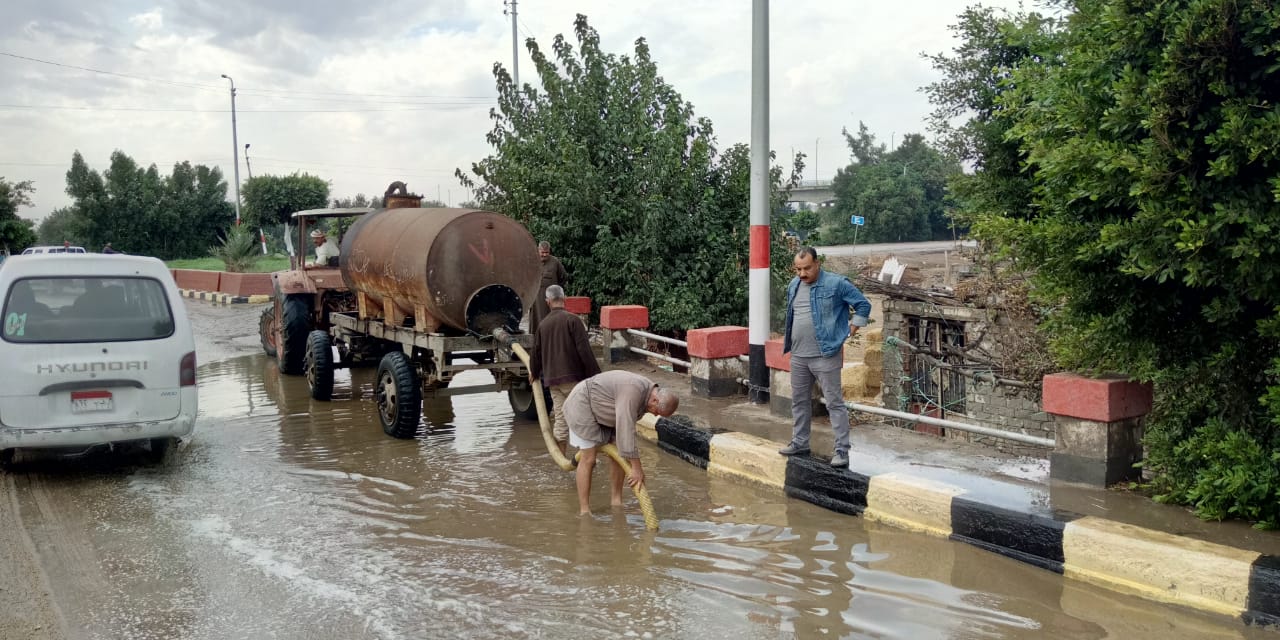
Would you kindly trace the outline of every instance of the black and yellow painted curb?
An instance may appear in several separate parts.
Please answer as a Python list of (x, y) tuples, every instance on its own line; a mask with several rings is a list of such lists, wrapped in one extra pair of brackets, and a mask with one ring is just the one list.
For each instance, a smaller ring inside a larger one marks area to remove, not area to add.
[(257, 304), (269, 302), (271, 299), (271, 295), (236, 296), (229, 294), (214, 292), (199, 291), (180, 289), (181, 294), (187, 298), (201, 300), (221, 304)]
[(1239, 618), (1249, 624), (1280, 625), (1280, 558), (1099, 518), (1047, 510), (1036, 512), (1010, 508), (976, 497), (961, 487), (896, 472), (865, 474), (855, 469), (834, 469), (825, 461), (807, 456), (784, 457), (776, 453), (780, 443), (748, 434), (701, 429), (676, 419), (656, 418), (649, 414), (638, 424), (640, 434), (663, 449), (714, 474), (737, 478), (843, 514), (857, 515), (905, 529), (961, 542), (1099, 586), (1160, 601)]

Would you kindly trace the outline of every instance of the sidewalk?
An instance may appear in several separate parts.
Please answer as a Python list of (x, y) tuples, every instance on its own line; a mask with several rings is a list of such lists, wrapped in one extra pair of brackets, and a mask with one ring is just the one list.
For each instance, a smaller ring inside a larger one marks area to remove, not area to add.
[(202, 300), (220, 304), (257, 304), (269, 302), (271, 299), (271, 295), (261, 295), (237, 296), (225, 293), (179, 289), (181, 295), (186, 298)]
[(963, 542), (1106, 588), (1238, 618), (1253, 624), (1280, 624), (1280, 532), (1259, 531), (1239, 522), (1205, 522), (1184, 508), (1158, 504), (1143, 496), (1120, 490), (1101, 490), (1048, 482), (1048, 459), (1009, 456), (988, 448), (867, 421), (870, 416), (850, 413), (854, 423), (849, 470), (831, 468), (828, 463), (834, 441), (827, 418), (814, 418), (811, 457), (784, 458), (776, 452), (790, 440), (791, 420), (773, 416), (766, 405), (748, 404), (743, 396), (711, 400), (692, 396), (688, 377), (666, 371), (638, 359), (613, 366), (642, 374), (680, 394), (681, 408), (674, 418), (651, 421), (640, 433), (663, 449), (715, 474), (735, 477), (844, 514), (857, 515), (915, 531)]

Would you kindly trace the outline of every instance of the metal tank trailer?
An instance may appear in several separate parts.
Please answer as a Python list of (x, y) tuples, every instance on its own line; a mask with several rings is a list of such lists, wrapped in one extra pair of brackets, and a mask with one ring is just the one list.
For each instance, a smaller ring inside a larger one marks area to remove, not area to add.
[[(307, 337), (302, 366), (313, 398), (327, 401), (333, 394), (334, 369), (378, 362), (373, 392), (383, 430), (390, 436), (409, 438), (417, 433), (424, 392), (440, 396), (506, 390), (514, 412), (529, 419), (536, 411), (525, 367), (511, 352), (513, 342), (531, 348), (534, 337), (520, 332), (520, 320), (539, 289), (539, 259), (534, 238), (520, 223), (497, 213), (470, 209), (394, 208), (374, 211), (359, 217), (342, 238), (338, 269), (346, 289), (354, 295), (343, 310), (323, 310)], [(450, 389), (449, 384), (457, 373), (479, 369), (491, 372), (493, 384)]]

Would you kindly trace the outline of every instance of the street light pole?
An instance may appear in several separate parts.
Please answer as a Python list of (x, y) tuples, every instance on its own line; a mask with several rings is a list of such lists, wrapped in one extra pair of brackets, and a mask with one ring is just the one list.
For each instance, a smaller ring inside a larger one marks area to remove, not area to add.
[(814, 166), (814, 184), (816, 188), (818, 185), (819, 174), (818, 171), (818, 146), (821, 138), (816, 138), (815, 141)]
[(245, 154), (247, 175), (249, 180), (252, 180), (252, 175), (249, 154), (250, 143), (246, 143), (244, 146)]
[(237, 133), (235, 102), (236, 92), (233, 79), (229, 76), (221, 73), (221, 77), (227, 79), (230, 84), (231, 108), (233, 131), (233, 160), (235, 184), (235, 198), (234, 202), (236, 217), (236, 225), (238, 226), (241, 220), (240, 203), (240, 195), (239, 190), (240, 184), (238, 163), (239, 149)]

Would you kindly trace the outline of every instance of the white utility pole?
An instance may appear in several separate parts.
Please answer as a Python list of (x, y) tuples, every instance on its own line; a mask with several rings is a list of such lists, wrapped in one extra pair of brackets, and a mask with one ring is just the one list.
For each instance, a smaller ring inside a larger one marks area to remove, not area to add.
[(769, 372), (765, 359), (765, 343), (769, 335), (770, 305), (770, 186), (769, 127), (770, 112), (769, 87), (769, 0), (752, 0), (752, 67), (750, 197), (749, 308), (748, 322), (749, 336), (749, 374), (748, 401), (756, 403), (766, 403), (769, 399)]
[(230, 84), (231, 110), (233, 130), (233, 155), (235, 199), (234, 201), (236, 217), (236, 225), (238, 226), (241, 220), (240, 203), (240, 195), (239, 190), (240, 184), (238, 164), (239, 148), (237, 136), (236, 111), (235, 105), (236, 91), (233, 79), (229, 76), (225, 74), (221, 74), (222, 78), (228, 79)]
[(510, 8), (503, 11), (511, 16), (512, 36), (512, 47), (513, 51), (512, 68), (513, 84), (519, 92), (518, 58), (517, 9), (517, 0), (508, 0), (505, 4)]

